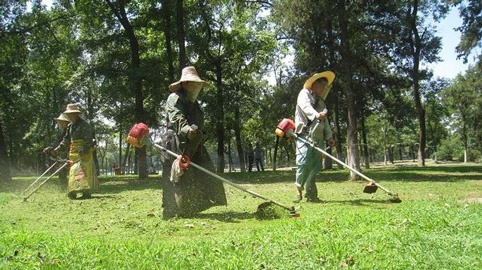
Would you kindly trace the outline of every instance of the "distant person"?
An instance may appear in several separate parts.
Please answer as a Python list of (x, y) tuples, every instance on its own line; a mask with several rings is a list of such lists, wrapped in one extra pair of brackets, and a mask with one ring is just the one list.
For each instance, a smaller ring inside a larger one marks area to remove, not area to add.
[(68, 126), (67, 131), (62, 141), (53, 151), (57, 153), (65, 149), (69, 149), (69, 159), (71, 163), (69, 174), (68, 189), (68, 196), (70, 199), (83, 198), (90, 198), (92, 190), (98, 188), (98, 182), (95, 167), (93, 154), (95, 146), (94, 139), (94, 132), (92, 127), (85, 120), (80, 117), (81, 113), (76, 104), (68, 104), (65, 112), (64, 113), (71, 122)]
[[(299, 92), (295, 114), (295, 124), (296, 128), (295, 133), (308, 140), (312, 140), (314, 144), (319, 146), (324, 145), (325, 140), (332, 148), (336, 144), (333, 139), (332, 132), (327, 119), (327, 112), (325, 102), (326, 98), (330, 91), (332, 83), (335, 77), (334, 73), (329, 70), (324, 72), (315, 74), (304, 83), (303, 89)], [(322, 154), (303, 142), (296, 140), (296, 162), (297, 166), (295, 183), (297, 190), (297, 196), (295, 202), (301, 201), (303, 188), (305, 188), (305, 195), (308, 202), (321, 202), (318, 196), (315, 180), (315, 176), (322, 169)]]
[[(198, 76), (196, 69), (192, 66), (183, 68), (180, 80), (170, 85), (168, 89), (172, 92), (166, 102), (167, 125), (168, 129), (166, 133), (167, 147), (174, 152), (188, 156), (192, 162), (214, 172), (215, 168), (203, 143), (206, 137), (204, 129), (204, 115), (198, 100), (198, 96), (207, 83)], [(186, 170), (180, 168), (178, 159), (169, 158), (163, 163), (168, 164), (172, 163), (170, 176), (167, 170), (163, 175), (163, 218), (168, 219), (175, 217), (190, 217), (213, 206), (227, 205), (223, 183), (211, 176), (191, 166)]]
[(256, 143), (256, 146), (254, 150), (254, 154), (255, 158), (256, 166), (258, 173), (260, 170), (260, 166), (261, 168), (261, 170), (264, 171), (263, 160), (263, 152), (259, 144), (260, 143)]
[[(58, 139), (55, 143), (48, 147), (43, 149), (44, 154), (52, 154), (54, 148), (60, 143), (67, 132), (67, 128), (70, 123), (70, 121), (64, 113), (62, 113), (56, 118), (55, 118), (57, 125), (59, 129), (59, 134)], [(69, 170), (68, 166), (65, 166), (59, 173), (58, 172), (59, 182), (62, 188), (67, 188), (68, 182), (68, 174)], [(63, 150), (58, 153), (58, 157), (61, 159), (68, 159), (68, 150)]]

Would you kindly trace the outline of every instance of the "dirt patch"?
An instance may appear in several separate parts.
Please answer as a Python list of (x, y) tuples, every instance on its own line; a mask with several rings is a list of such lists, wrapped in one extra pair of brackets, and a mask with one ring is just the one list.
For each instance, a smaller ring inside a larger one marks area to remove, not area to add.
[(482, 204), (482, 197), (472, 197), (474, 198), (469, 198), (468, 197), (467, 202), (472, 203), (477, 203)]

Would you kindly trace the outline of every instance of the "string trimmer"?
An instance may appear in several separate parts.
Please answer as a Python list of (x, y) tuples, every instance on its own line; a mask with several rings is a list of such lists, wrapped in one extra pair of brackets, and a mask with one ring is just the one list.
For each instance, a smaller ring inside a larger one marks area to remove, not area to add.
[(191, 166), (204, 172), (221, 181), (234, 187), (235, 188), (266, 201), (258, 206), (257, 210), (257, 214), (267, 210), (273, 204), (283, 208), (289, 211), (289, 217), (299, 217), (300, 215), (295, 210), (294, 206), (289, 207), (280, 203), (270, 199), (253, 191), (247, 189), (220, 176), (214, 173), (191, 161), (187, 155), (180, 155), (158, 144), (154, 143), (150, 140), (149, 134), (149, 130), (147, 125), (143, 123), (138, 123), (133, 126), (129, 132), (129, 135), (127, 139), (127, 142), (135, 147), (140, 148), (146, 145), (150, 145), (155, 147), (160, 150), (176, 158), (181, 168), (187, 169)]
[(277, 136), (282, 138), (285, 137), (288, 139), (294, 138), (302, 142), (307, 144), (316, 150), (353, 172), (369, 182), (362, 192), (367, 193), (375, 193), (377, 190), (379, 188), (386, 192), (391, 197), (389, 202), (400, 203), (401, 199), (399, 198), (397, 193), (393, 193), (376, 182), (350, 166), (333, 156), (328, 153), (324, 150), (318, 147), (311, 141), (299, 136), (294, 132), (295, 128), (295, 123), (291, 119), (285, 118), (278, 124), (276, 131)]
[[(51, 159), (56, 161), (46, 170), (46, 171), (27, 187), (23, 192), (24, 196), (23, 195), (23, 200), (25, 201), (39, 189), (48, 181), (65, 167), (70, 163), (70, 160), (57, 158), (50, 157)], [(40, 180), (50, 171), (58, 164), (62, 164), (61, 166), (48, 177), (45, 180), (41, 181)], [(41, 183), (36, 186), (35, 186), (39, 181)]]

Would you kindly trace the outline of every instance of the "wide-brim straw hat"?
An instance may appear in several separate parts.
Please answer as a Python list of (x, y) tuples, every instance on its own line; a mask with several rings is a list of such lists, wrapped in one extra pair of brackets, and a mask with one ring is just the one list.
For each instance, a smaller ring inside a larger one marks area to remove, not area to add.
[(198, 74), (194, 66), (189, 66), (184, 68), (183, 67), (182, 74), (180, 80), (174, 83), (172, 83), (169, 87), (170, 92), (174, 92), (178, 91), (181, 87), (181, 83), (184, 82), (198, 82), (203, 83), (203, 87), (209, 84), (209, 83), (201, 79)]
[(67, 110), (63, 112), (64, 114), (75, 113), (81, 113), (81, 112), (78, 108), (76, 104), (68, 104), (66, 109)]
[(66, 116), (64, 113), (62, 113), (56, 118), (55, 119), (55, 120), (60, 121), (70, 122), (70, 121)]
[(328, 82), (328, 86), (332, 84), (335, 78), (335, 74), (331, 71), (325, 71), (323, 72), (314, 74), (314, 75), (304, 82), (303, 88), (311, 90), (312, 84), (317, 80), (321, 78), (326, 78)]

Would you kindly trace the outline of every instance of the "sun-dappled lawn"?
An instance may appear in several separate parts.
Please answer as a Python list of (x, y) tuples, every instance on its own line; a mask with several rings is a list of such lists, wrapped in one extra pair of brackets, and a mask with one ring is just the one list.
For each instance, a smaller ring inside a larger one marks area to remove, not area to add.
[[(36, 178), (17, 178), (0, 190), (0, 269), (31, 269), (37, 267), (48, 269), (347, 269), (482, 269), (482, 165), (466, 165), (448, 164), (418, 168), (413, 166), (379, 167), (364, 172), (390, 190), (399, 194), (403, 202), (399, 204), (389, 203), (389, 196), (380, 190), (374, 194), (361, 193), (365, 182), (347, 182), (348, 170), (324, 171), (318, 175), (318, 187), (323, 204), (296, 203), (301, 217), (297, 219), (289, 218), (287, 211), (282, 210), (283, 218), (271, 220), (255, 220), (253, 213), (262, 200), (226, 185), (228, 206), (212, 208), (191, 219), (178, 219), (167, 221), (161, 220), (161, 183), (158, 176), (145, 181), (134, 180), (127, 177), (102, 178), (100, 189), (91, 199), (71, 201), (53, 180), (25, 202), (19, 193)], [(273, 172), (224, 174), (227, 178), (288, 206), (294, 197), (294, 170)]]

